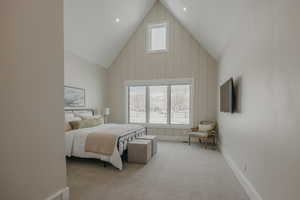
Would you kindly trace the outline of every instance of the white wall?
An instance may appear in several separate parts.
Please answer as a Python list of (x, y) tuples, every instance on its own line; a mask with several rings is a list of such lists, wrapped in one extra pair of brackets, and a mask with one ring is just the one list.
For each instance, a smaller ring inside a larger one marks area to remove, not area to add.
[(107, 95), (107, 70), (101, 66), (90, 63), (84, 59), (69, 52), (65, 52), (64, 61), (64, 84), (67, 86), (71, 86), (85, 89), (86, 99), (86, 107), (96, 109), (102, 112), (106, 105)]
[(0, 111), (0, 124), (1, 128), (0, 139), (0, 199), (7, 200), (38, 200), (45, 199), (54, 193), (66, 187), (66, 168), (64, 152), (63, 101), (63, 53), (63, 2), (59, 0), (1, 0), (0, 5), (0, 47)]
[[(108, 70), (109, 92), (109, 104), (111, 111), (110, 121), (123, 123), (126, 121), (125, 112), (125, 94), (124, 81), (129, 80), (142, 80), (165, 79), (188, 78), (194, 78), (195, 82), (194, 111), (193, 119), (195, 126), (201, 120), (216, 120), (217, 70), (216, 63), (191, 35), (170, 13), (162, 4), (158, 2), (154, 6), (150, 11), (115, 61)], [(145, 51), (145, 37), (146, 26), (150, 23), (160, 23), (166, 21), (169, 23), (169, 28), (170, 44), (168, 53), (150, 54)], [(149, 133), (166, 136), (161, 138), (171, 139), (169, 136), (173, 136), (172, 138), (182, 139), (184, 131), (180, 129), (157, 129), (149, 129)]]
[(299, 148), (300, 136), (299, 131), (300, 117), (300, 36), (300, 22), (299, 17), (300, 1), (294, 0), (258, 0), (252, 2), (249, 12), (245, 14), (222, 56), (219, 69), (219, 85), (229, 78), (233, 77), (240, 80), (239, 98), (241, 111), (234, 114), (218, 113), (222, 148), (225, 152), (234, 162), (252, 184), (263, 200), (298, 200), (300, 184), (300, 163)]

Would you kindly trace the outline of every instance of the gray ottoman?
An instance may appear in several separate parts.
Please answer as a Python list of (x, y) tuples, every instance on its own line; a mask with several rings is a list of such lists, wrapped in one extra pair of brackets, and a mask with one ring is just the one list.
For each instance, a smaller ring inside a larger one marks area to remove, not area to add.
[(137, 139), (128, 143), (128, 162), (139, 163), (146, 164), (151, 158), (151, 141), (149, 140), (141, 140)]
[(152, 145), (152, 156), (153, 156), (157, 153), (157, 149), (158, 137), (153, 135), (143, 135), (145, 136), (141, 136), (137, 137), (137, 139), (148, 140), (150, 140)]

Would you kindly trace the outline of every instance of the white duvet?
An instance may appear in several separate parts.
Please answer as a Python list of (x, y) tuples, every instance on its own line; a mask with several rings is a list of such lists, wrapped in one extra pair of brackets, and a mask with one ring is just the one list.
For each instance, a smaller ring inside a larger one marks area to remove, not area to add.
[[(114, 166), (120, 170), (122, 170), (122, 161), (121, 156), (123, 152), (119, 152), (117, 146), (117, 142), (115, 142), (115, 147), (112, 155), (108, 155), (98, 154), (90, 152), (85, 152), (85, 145), (86, 139), (88, 134), (93, 132), (102, 128), (107, 128), (116, 126), (120, 126), (120, 124), (104, 124), (92, 128), (88, 128), (73, 130), (65, 132), (65, 153), (67, 157), (73, 156), (83, 158), (94, 158), (111, 163)], [(135, 125), (133, 125), (132, 130), (131, 130), (124, 134), (126, 134), (131, 132), (140, 131), (144, 131), (144, 127)], [(119, 144), (122, 145), (122, 143)], [(123, 147), (120, 148), (123, 149)]]

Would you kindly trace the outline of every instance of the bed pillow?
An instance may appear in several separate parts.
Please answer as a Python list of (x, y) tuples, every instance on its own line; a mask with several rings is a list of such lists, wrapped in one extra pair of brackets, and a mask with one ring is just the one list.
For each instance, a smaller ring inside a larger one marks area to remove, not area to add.
[(65, 120), (67, 121), (71, 121), (69, 120), (75, 117), (73, 113), (67, 112), (65, 112)]
[(95, 119), (99, 119), (104, 117), (101, 115), (88, 116), (86, 115), (78, 115), (82, 120)]
[(80, 115), (78, 116), (83, 120), (95, 120), (99, 119), (100, 120), (103, 125), (104, 123), (104, 117), (101, 115), (88, 116), (84, 116)]
[(65, 132), (68, 131), (72, 130), (72, 128), (69, 122), (72, 121), (81, 121), (81, 118), (77, 117), (72, 116), (74, 117), (68, 116), (70, 117), (65, 117), (64, 130)]
[(79, 118), (88, 117), (92, 117), (93, 115), (94, 114), (90, 111), (74, 111), (75, 118), (76, 117), (81, 117)]
[(97, 126), (103, 124), (103, 120), (99, 119), (86, 119), (88, 120), (73, 121), (69, 122), (72, 128), (72, 129), (76, 129), (89, 128)]
[(79, 117), (71, 117), (73, 118), (68, 118), (66, 119), (65, 117), (65, 121), (69, 122), (72, 121), (79, 121), (83, 120)]
[(64, 126), (64, 130), (65, 132), (71, 130), (72, 130), (72, 128), (69, 123), (69, 122), (65, 120)]

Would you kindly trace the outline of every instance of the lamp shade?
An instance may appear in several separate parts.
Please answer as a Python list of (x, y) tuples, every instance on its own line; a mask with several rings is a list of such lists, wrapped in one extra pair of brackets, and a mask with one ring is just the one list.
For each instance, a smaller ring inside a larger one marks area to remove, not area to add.
[(110, 115), (110, 108), (105, 108), (104, 113), (104, 115)]

